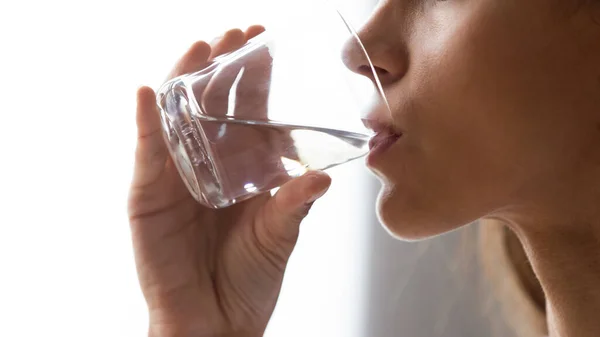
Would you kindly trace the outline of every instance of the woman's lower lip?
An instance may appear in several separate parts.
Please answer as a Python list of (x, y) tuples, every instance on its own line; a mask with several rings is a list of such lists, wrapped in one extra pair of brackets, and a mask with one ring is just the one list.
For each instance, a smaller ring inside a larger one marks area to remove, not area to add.
[(376, 162), (379, 157), (397, 141), (402, 136), (395, 134), (388, 134), (383, 136), (381, 135), (377, 135), (373, 137), (369, 144), (370, 146), (370, 151), (367, 157), (367, 164), (370, 166)]

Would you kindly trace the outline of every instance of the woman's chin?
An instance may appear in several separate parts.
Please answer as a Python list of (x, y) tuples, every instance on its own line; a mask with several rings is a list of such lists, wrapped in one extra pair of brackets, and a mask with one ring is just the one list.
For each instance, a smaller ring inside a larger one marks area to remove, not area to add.
[(436, 219), (435, 210), (431, 207), (427, 207), (429, 203), (420, 203), (417, 198), (412, 198), (404, 193), (388, 188), (384, 187), (380, 193), (377, 202), (377, 215), (379, 220), (387, 231), (391, 235), (397, 239), (405, 241), (417, 241), (433, 237), (454, 229), (460, 226), (451, 226), (442, 219)]

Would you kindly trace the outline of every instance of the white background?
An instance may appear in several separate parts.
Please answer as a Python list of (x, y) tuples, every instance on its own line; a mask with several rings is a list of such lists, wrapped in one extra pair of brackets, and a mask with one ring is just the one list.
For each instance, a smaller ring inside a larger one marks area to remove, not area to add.
[[(20, 0), (0, 3), (0, 336), (145, 336), (147, 325), (145, 305), (137, 284), (126, 213), (126, 201), (135, 144), (135, 90), (142, 85), (158, 86), (179, 56), (197, 39), (209, 40), (229, 28), (259, 23), (249, 18), (251, 14), (264, 15), (254, 4), (260, 2), (243, 0), (215, 1), (66, 1)], [(290, 263), (279, 304), (268, 331), (267, 336), (358, 336), (362, 324), (364, 267), (366, 225), (365, 214), (372, 214), (373, 198), (363, 196), (364, 181), (371, 178), (359, 161), (330, 171), (335, 181), (331, 191), (315, 208), (303, 226), (300, 241)]]

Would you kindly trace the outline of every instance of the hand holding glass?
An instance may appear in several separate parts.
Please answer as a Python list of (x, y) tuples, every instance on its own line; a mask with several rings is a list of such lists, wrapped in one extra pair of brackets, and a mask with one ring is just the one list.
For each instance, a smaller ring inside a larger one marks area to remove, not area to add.
[[(339, 13), (311, 13), (310, 29), (293, 24), (293, 17), (287, 23), (272, 28), (250, 40), (238, 50), (215, 58), (203, 70), (178, 77), (166, 83), (159, 89), (157, 97), (166, 140), (173, 159), (181, 176), (195, 199), (208, 207), (222, 208), (272, 189), (310, 170), (320, 170), (335, 166), (360, 157), (367, 153), (371, 133), (364, 125), (363, 120), (372, 108), (386, 103), (375, 71), (358, 37)], [(366, 61), (371, 76), (362, 76), (345, 67), (344, 58), (350, 53), (359, 53)]]

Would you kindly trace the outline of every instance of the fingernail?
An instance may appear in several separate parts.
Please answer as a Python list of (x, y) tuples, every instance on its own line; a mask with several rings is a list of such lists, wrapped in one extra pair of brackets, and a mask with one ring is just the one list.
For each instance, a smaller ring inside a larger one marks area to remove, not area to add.
[(306, 203), (309, 204), (313, 203), (314, 202), (321, 197), (327, 192), (328, 188), (325, 188), (323, 189), (317, 193), (313, 194)]
[[(310, 204), (314, 202), (321, 197), (326, 193), (329, 187), (328, 185), (322, 188), (313, 194), (305, 203)], [(316, 184), (318, 184), (319, 176), (314, 175), (316, 176), (311, 176), (311, 185)]]

